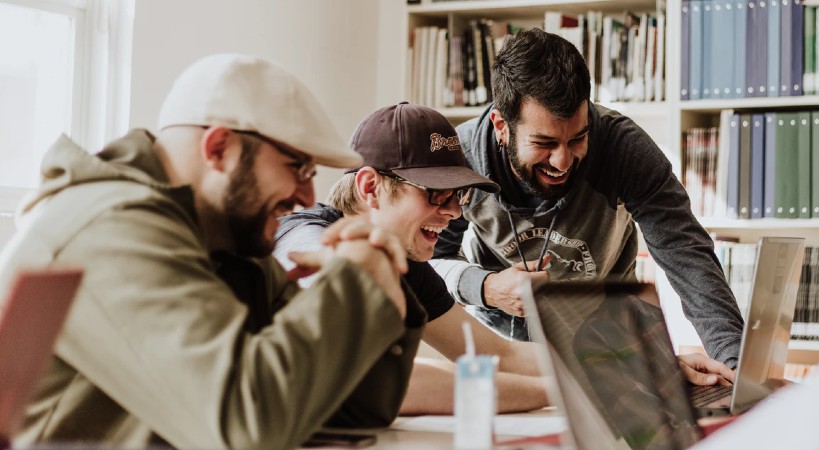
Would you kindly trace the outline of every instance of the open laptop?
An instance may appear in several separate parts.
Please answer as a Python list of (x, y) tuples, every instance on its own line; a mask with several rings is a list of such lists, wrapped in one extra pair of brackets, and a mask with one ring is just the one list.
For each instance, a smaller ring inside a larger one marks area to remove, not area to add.
[(532, 286), (526, 281), (521, 287), (532, 339), (546, 344), (548, 350), (541, 353), (539, 360), (544, 374), (553, 376), (554, 384), (547, 383), (550, 397), (566, 415), (568, 430), (561, 438), (562, 447), (585, 449), (600, 449), (687, 448), (698, 441), (702, 434), (689, 400), (687, 386), (677, 362), (653, 285), (638, 283), (562, 282), (543, 283)]
[(783, 385), (790, 335), (803, 260), (805, 243), (803, 238), (773, 237), (764, 237), (759, 240), (746, 323), (743, 332), (741, 347), (736, 373), (736, 380), (733, 386), (713, 386), (696, 389), (692, 401), (700, 416), (738, 414), (745, 411)]
[(63, 324), (82, 278), (82, 271), (78, 269), (58, 269), (49, 268), (40, 270), (26, 270), (19, 272), (10, 284), (10, 288), (5, 297), (0, 303), (0, 448), (5, 448), (15, 433), (27, 402), (52, 353), (52, 348)]

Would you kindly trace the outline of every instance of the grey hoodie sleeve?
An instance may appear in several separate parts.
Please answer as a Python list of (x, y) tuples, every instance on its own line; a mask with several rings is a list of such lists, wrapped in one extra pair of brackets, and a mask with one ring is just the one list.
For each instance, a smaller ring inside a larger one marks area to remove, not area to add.
[(692, 214), (687, 193), (672, 172), (670, 162), (646, 133), (627, 117), (614, 114), (601, 114), (594, 140), (590, 145), (590, 158), (593, 151), (597, 152), (593, 166), (599, 171), (590, 178), (598, 183), (597, 190), (611, 194), (610, 202), (622, 201), (640, 227), (652, 257), (666, 273), (671, 285), (681, 298), (684, 313), (698, 332), (709, 355), (731, 367), (736, 367), (743, 324), (735, 299), (713, 250), (713, 241)]

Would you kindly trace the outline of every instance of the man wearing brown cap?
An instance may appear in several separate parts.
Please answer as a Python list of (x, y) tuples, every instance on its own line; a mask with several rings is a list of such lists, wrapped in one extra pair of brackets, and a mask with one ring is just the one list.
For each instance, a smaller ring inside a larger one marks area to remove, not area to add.
[(50, 364), (15, 440), (23, 447), (40, 442), (103, 442), (114, 447), (142, 448), (156, 444), (182, 448), (296, 448), (321, 424), (375, 426), (390, 423), (399, 409), (426, 314), (411, 293), (401, 288), (399, 273), (406, 270), (405, 252), (391, 233), (364, 223), (343, 222), (321, 237), (331, 250), (305, 257), (322, 266), (322, 277), (302, 292), (271, 257), (278, 218), (298, 205), (311, 206), (315, 198), (312, 183), (316, 163), (343, 168), (359, 164), (362, 158), (345, 147), (314, 98), (297, 79), (267, 60), (245, 55), (214, 55), (194, 63), (176, 80), (161, 109), (157, 135), (136, 129), (93, 156), (63, 135), (48, 152), (42, 164), (43, 186), (23, 205), (18, 232), (0, 256), (0, 292), (19, 267), (53, 264), (81, 265), (86, 274)]
[[(497, 193), (498, 185), (468, 168), (456, 132), (448, 121), (438, 111), (422, 106), (402, 103), (377, 110), (359, 124), (351, 140), (351, 147), (363, 157), (364, 163), (337, 182), (330, 195), (330, 206), (322, 205), (282, 218), (275, 254), (285, 266), (290, 266), (293, 277), (310, 275), (310, 269), (300, 251), (320, 249), (319, 239), (325, 228), (343, 217), (365, 217), (374, 224), (388, 229), (397, 235), (409, 258), (409, 270), (404, 277), (427, 311), (429, 322), (424, 332), (424, 340), (452, 361), (465, 352), (465, 344), (461, 330), (462, 322), (471, 323), (478, 353), (500, 355), (497, 381), (500, 412), (532, 410), (549, 404), (532, 349), (537, 344), (509, 341), (495, 334), (455, 304), (443, 281), (427, 262), (432, 256), (438, 233), (461, 214), (460, 206), (466, 204), (475, 188)], [(453, 374), (451, 366), (443, 362), (418, 360), (412, 373), (409, 389), (401, 411), (406, 414), (451, 414), (453, 410)], [(301, 280), (303, 286), (310, 285), (313, 280), (308, 277)], [(295, 258), (300, 264), (289, 262), (288, 257)]]

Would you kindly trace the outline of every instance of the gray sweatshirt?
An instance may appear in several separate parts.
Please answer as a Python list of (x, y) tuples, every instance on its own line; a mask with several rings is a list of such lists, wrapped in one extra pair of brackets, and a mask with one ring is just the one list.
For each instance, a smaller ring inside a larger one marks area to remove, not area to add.
[[(687, 193), (673, 174), (670, 162), (646, 133), (630, 119), (602, 106), (589, 104), (589, 151), (570, 179), (571, 186), (566, 196), (556, 200), (543, 200), (526, 188), (512, 172), (505, 149), (498, 148), (489, 114), (491, 104), (482, 116), (460, 125), (457, 129), (467, 160), (473, 169), (497, 182), (502, 188), (498, 195), (477, 191), (463, 211), (463, 217), (455, 221), (441, 234), (432, 264), (446, 281), (449, 290), (458, 301), (475, 306), (477, 317), (503, 334), (518, 339), (529, 339), (525, 321), (484, 305), (482, 295), (482, 282), (489, 273), (500, 271), (520, 262), (520, 252), (528, 260), (537, 260), (551, 228), (548, 250), (551, 260), (550, 274), (553, 280), (633, 279), (636, 266), (638, 223), (652, 257), (666, 273), (673, 289), (680, 295), (684, 312), (698, 332), (709, 355), (731, 367), (736, 367), (743, 324), (736, 302), (713, 250), (713, 241), (692, 214)], [(515, 226), (521, 247), (519, 252), (511, 221)], [(470, 239), (461, 247), (468, 228)]]

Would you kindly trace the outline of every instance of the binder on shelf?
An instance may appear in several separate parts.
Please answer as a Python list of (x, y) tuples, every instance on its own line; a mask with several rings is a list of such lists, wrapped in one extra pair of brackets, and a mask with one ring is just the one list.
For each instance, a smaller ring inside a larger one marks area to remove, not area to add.
[(775, 195), (776, 169), (776, 144), (777, 114), (774, 112), (765, 112), (765, 157), (763, 181), (764, 185), (763, 196), (763, 217), (775, 217)]
[(793, 40), (792, 26), (793, 14), (791, 6), (793, 0), (780, 0), (781, 9), (780, 14), (780, 28), (781, 32), (780, 37), (780, 92), (780, 96), (791, 96), (791, 84), (792, 80), (791, 76), (793, 51), (792, 38)]
[(744, 97), (754, 97), (759, 96), (758, 90), (760, 63), (759, 65), (760, 53), (758, 34), (756, 28), (759, 24), (760, 11), (759, 2), (764, 0), (750, 0), (747, 2), (746, 23), (746, 46), (745, 50), (746, 54), (745, 77), (745, 88)]
[(753, 31), (755, 46), (758, 51), (755, 68), (756, 72), (755, 78), (756, 82), (755, 96), (762, 97), (767, 96), (767, 68), (766, 64), (768, 59), (767, 54), (768, 26), (768, 15), (767, 0), (758, 0), (756, 4), (756, 10), (755, 25)]
[(776, 185), (775, 190), (776, 218), (793, 218), (798, 217), (797, 207), (798, 203), (797, 179), (798, 173), (797, 145), (798, 141), (798, 130), (797, 125), (798, 113), (777, 113), (776, 148)]
[(739, 143), (739, 202), (738, 209), (739, 219), (750, 219), (750, 208), (751, 153), (752, 123), (752, 119), (750, 114), (741, 114), (739, 128), (740, 128)]
[(680, 97), (681, 100), (689, 100), (690, 61), (690, 41), (691, 37), (690, 30), (690, 0), (682, 0), (681, 5), (681, 44)]
[(803, 13), (804, 7), (800, 0), (791, 0), (792, 19), (791, 26), (791, 40), (792, 50), (790, 79), (791, 83), (790, 96), (799, 96), (803, 95), (802, 81), (803, 67), (803, 31), (804, 27), (803, 20)]
[(811, 119), (811, 203), (812, 209), (811, 218), (819, 218), (819, 111), (813, 111), (810, 113)]
[(767, 76), (768, 84), (767, 97), (778, 97), (780, 94), (780, 63), (781, 29), (781, 13), (782, 9), (780, 0), (770, 0), (768, 7), (768, 30), (767, 53)]
[(740, 114), (733, 114), (730, 121), (730, 127), (729, 150), (727, 176), (727, 217), (731, 219), (737, 219), (739, 216), (739, 196), (740, 174)]
[(797, 177), (798, 189), (798, 217), (803, 218), (811, 218), (811, 118), (810, 112), (806, 111), (798, 112), (798, 132), (797, 155), (798, 173)]
[(703, 0), (690, 0), (690, 27), (689, 72), (689, 98), (693, 100), (703, 98), (702, 92), (703, 86), (703, 39)]
[(804, 95), (811, 95), (816, 93), (816, 7), (808, 6), (804, 6), (804, 21), (803, 54), (804, 71), (802, 84)]
[(714, 86), (712, 77), (713, 73), (712, 62), (712, 54), (714, 46), (714, 29), (716, 25), (713, 20), (713, 4), (716, 0), (702, 0), (701, 10), (702, 18), (702, 43), (701, 50), (702, 54), (701, 85), (701, 93), (700, 98), (704, 99), (713, 98), (712, 90)]
[(715, 43), (720, 43), (713, 46), (711, 62), (712, 74), (712, 98), (730, 98), (735, 96), (733, 90), (733, 66), (724, 62), (733, 60), (734, 50), (734, 32), (733, 9), (732, 1), (716, 0), (713, 6), (712, 35)]
[(751, 192), (750, 209), (750, 218), (763, 218), (764, 189), (764, 164), (765, 160), (764, 149), (765, 140), (764, 136), (765, 124), (765, 116), (761, 113), (751, 115), (751, 149), (750, 153), (751, 159), (750, 192)]
[(747, 3), (743, 0), (737, 0), (733, 8), (734, 38), (734, 56), (733, 73), (734, 93), (733, 97), (738, 98), (742, 98), (746, 97), (746, 57), (747, 33), (748, 29), (747, 24)]

